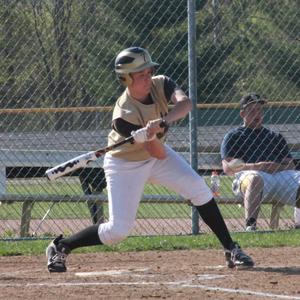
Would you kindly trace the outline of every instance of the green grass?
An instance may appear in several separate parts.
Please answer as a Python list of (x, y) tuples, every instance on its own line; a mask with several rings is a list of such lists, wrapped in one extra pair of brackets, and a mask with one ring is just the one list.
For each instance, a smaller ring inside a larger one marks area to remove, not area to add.
[[(137, 218), (141, 219), (145, 219), (149, 218), (153, 219), (170, 218), (188, 218), (191, 214), (191, 208), (188, 204), (159, 203), (155, 204), (145, 203), (140, 203), (138, 211)], [(79, 203), (64, 203), (56, 203), (51, 209), (48, 218), (52, 219), (56, 218), (60, 219), (73, 218), (89, 218), (90, 214), (86, 203), (81, 202)], [(9, 205), (2, 205), (0, 208), (0, 219), (4, 220), (11, 219), (19, 219), (22, 209), (22, 202), (17, 202)], [(232, 218), (244, 218), (244, 208), (235, 204), (218, 204), (222, 214), (225, 219)], [(33, 206), (32, 213), (32, 219), (41, 218), (50, 207), (51, 207), (52, 203), (44, 202), (38, 202)], [(271, 205), (265, 204), (262, 208), (265, 217), (270, 217), (271, 213)], [(284, 216), (286, 218), (293, 218), (293, 208), (286, 206), (285, 210), (286, 212)], [(108, 217), (108, 206), (105, 202), (104, 206), (104, 215)]]
[[(13, 194), (28, 195), (35, 195), (39, 194), (46, 195), (84, 195), (80, 183), (73, 180), (69, 181), (40, 182), (31, 180), (27, 182), (22, 181), (18, 182), (14, 181), (8, 181), (8, 192)], [(138, 210), (137, 218), (188, 218), (191, 214), (191, 207), (186, 204), (166, 203), (147, 204), (141, 203)], [(64, 202), (55, 204), (48, 215), (49, 218), (89, 218), (90, 214), (86, 203), (68, 203)], [(0, 219), (19, 219), (22, 209), (22, 203), (16, 202), (10, 205), (3, 205), (0, 209)], [(244, 209), (234, 204), (218, 205), (225, 219), (230, 218), (244, 218)], [(34, 204), (32, 211), (32, 219), (41, 218), (52, 204), (45, 202), (38, 202)], [(174, 195), (174, 193), (161, 186), (149, 185), (145, 185), (144, 194), (167, 195)], [(221, 195), (231, 197), (233, 196), (231, 189), (232, 178), (227, 176), (220, 176), (221, 182)], [(268, 217), (271, 213), (271, 205), (263, 205), (264, 216)], [(293, 209), (287, 207), (285, 217), (293, 218)], [(107, 216), (108, 212), (107, 204), (104, 204), (104, 215)], [(210, 184), (210, 177), (204, 177), (207, 183)]]
[[(83, 195), (83, 192), (80, 183), (75, 181), (59, 181), (59, 180), (51, 182), (34, 180), (27, 181), (22, 181), (8, 180), (7, 191), (8, 193), (24, 195), (38, 194), (49, 195), (79, 195)], [(173, 191), (167, 189), (161, 186), (147, 184), (144, 189), (144, 193), (147, 194), (176, 195)], [(221, 182), (221, 191), (223, 195), (229, 196), (233, 196), (231, 189), (232, 178), (227, 176), (220, 176)], [(208, 185), (210, 185), (210, 177), (204, 176), (204, 178)], [(104, 193), (106, 192), (104, 189)]]
[[(192, 235), (188, 236), (166, 236), (144, 237), (129, 237), (124, 241), (114, 246), (95, 246), (76, 249), (74, 253), (91, 253), (113, 251), (123, 252), (132, 251), (143, 251), (160, 250), (162, 251), (200, 249), (221, 249), (221, 246), (215, 236), (211, 234), (202, 234), (196, 236)], [(300, 247), (300, 230), (291, 230), (289, 231), (281, 231), (258, 233), (233, 233), (232, 235), (233, 239), (239, 242), (243, 248), (253, 247), (266, 248), (289, 246), (290, 247)], [(45, 249), (49, 243), (49, 240), (27, 240), (23, 241), (0, 241), (0, 256), (33, 255), (44, 255)]]
[(47, 183), (43, 181), (34, 181), (32, 180), (27, 183), (24, 181), (18, 183), (12, 180), (8, 181), (7, 190), (8, 193), (23, 195), (36, 195), (40, 194), (45, 195), (71, 195), (69, 196), (76, 195), (83, 195), (82, 189), (79, 183), (73, 182), (65, 182), (57, 181), (53, 183)]

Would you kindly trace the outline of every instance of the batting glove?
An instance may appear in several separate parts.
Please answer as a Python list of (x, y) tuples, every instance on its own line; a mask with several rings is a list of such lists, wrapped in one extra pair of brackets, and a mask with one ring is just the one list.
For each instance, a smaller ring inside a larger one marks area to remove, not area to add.
[(138, 143), (143, 143), (154, 140), (156, 137), (155, 133), (150, 139), (147, 134), (147, 130), (146, 128), (142, 128), (131, 132), (131, 136), (133, 137), (135, 142)]

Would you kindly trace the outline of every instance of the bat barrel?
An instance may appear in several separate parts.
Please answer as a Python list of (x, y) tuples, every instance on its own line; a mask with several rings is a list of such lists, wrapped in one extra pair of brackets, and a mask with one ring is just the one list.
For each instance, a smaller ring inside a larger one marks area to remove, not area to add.
[(80, 168), (82, 168), (86, 167), (89, 162), (95, 160), (99, 157), (108, 152), (126, 143), (131, 142), (135, 139), (131, 136), (113, 145), (109, 146), (105, 148), (99, 149), (95, 151), (92, 151), (74, 158), (70, 160), (52, 168), (47, 170), (45, 174), (45, 175), (50, 181), (55, 180), (55, 179), (74, 171)]
[(47, 178), (51, 181), (54, 180), (59, 177), (63, 176), (80, 168), (82, 168), (86, 167), (89, 162), (97, 159), (97, 156), (96, 156), (94, 151), (92, 151), (79, 156), (72, 159), (59, 165), (47, 170), (45, 174)]

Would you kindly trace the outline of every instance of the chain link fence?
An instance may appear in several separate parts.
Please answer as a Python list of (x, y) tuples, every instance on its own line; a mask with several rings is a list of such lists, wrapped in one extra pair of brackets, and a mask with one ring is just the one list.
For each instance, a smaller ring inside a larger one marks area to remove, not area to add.
[[(108, 133), (110, 129), (112, 107), (123, 89), (116, 80), (114, 72), (114, 59), (122, 49), (132, 46), (141, 46), (149, 50), (154, 60), (160, 63), (156, 74), (162, 73), (172, 78), (188, 93), (189, 89), (189, 47), (194, 47), (196, 55), (197, 134), (197, 152), (198, 169), (210, 186), (211, 171), (218, 170), (221, 181), (220, 194), (216, 198), (230, 230), (240, 231), (245, 229), (244, 208), (232, 193), (231, 186), (233, 178), (223, 173), (220, 158), (220, 144), (228, 130), (242, 123), (237, 103), (245, 93), (254, 91), (269, 99), (266, 107), (264, 123), (285, 137), (295, 158), (300, 157), (299, 115), (300, 91), (300, 19), (299, 2), (291, 0), (279, 1), (213, 0), (209, 1), (123, 0), (27, 0), (23, 1), (1, 0), (0, 93), (1, 106), (0, 131), (1, 148), (0, 153), (0, 239), (37, 236), (41, 238), (63, 232), (67, 236), (93, 223), (106, 221), (108, 214), (107, 199), (101, 158), (87, 168), (50, 183), (43, 175), (48, 168), (86, 152), (106, 146)], [(147, 185), (138, 212), (136, 225), (131, 235), (190, 234), (192, 230), (192, 210), (187, 201), (170, 191), (153, 185)], [(168, 143), (188, 160), (190, 159), (190, 123), (188, 119), (173, 125), (168, 136)], [(270, 204), (263, 204), (258, 222), (260, 229), (267, 230), (271, 227), (277, 227), (276, 218), (279, 212)], [(280, 209), (279, 228), (286, 229), (294, 225), (294, 207), (285, 206)], [(196, 44), (189, 44), (188, 17), (196, 17)], [(199, 220), (201, 233), (209, 229)], [(188, 15), (188, 9), (196, 8)]]

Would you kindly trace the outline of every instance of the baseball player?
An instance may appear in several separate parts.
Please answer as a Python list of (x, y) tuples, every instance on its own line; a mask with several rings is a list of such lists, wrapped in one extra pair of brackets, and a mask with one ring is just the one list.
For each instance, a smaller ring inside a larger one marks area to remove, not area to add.
[[(245, 268), (254, 266), (253, 260), (245, 254), (237, 243), (233, 242), (223, 219), (210, 190), (201, 176), (191, 168), (189, 164), (165, 143), (166, 134), (168, 125), (183, 118), (188, 114), (192, 107), (191, 101), (177, 84), (171, 79), (162, 75), (154, 76), (154, 70), (158, 64), (153, 62), (147, 50), (139, 47), (131, 47), (120, 52), (115, 61), (115, 71), (119, 80), (126, 88), (115, 104), (112, 119), (112, 129), (108, 137), (108, 145), (114, 144), (131, 135), (134, 137), (134, 143), (124, 145), (106, 154), (104, 158), (104, 167), (106, 177), (109, 206), (109, 221), (99, 225), (93, 225), (76, 234), (66, 238), (59, 236), (49, 245), (46, 251), (48, 259), (48, 271), (53, 272), (66, 272), (66, 257), (74, 248), (101, 244), (110, 245), (120, 242), (128, 236), (134, 224), (139, 203), (146, 183), (160, 184), (176, 192), (185, 198), (190, 199), (204, 221), (216, 235), (224, 248), (225, 256), (228, 267), (236, 267)], [(173, 103), (174, 107), (168, 112), (168, 103)]]
[[(221, 147), (221, 153), (224, 172), (228, 175), (235, 175), (235, 179), (233, 183), (233, 190), (235, 194), (244, 197), (246, 225), (246, 231), (255, 231), (257, 218), (259, 213), (261, 203), (266, 200), (276, 200), (284, 204), (289, 204), (300, 208), (300, 191), (299, 187), (300, 179), (300, 172), (295, 170), (295, 165), (286, 141), (282, 135), (271, 130), (263, 126), (263, 107), (266, 101), (256, 93), (252, 93), (243, 97), (240, 101), (240, 115), (244, 122), (243, 126), (233, 129), (227, 133), (223, 140)], [(234, 167), (230, 167), (230, 162), (234, 159), (240, 159), (243, 163)]]

